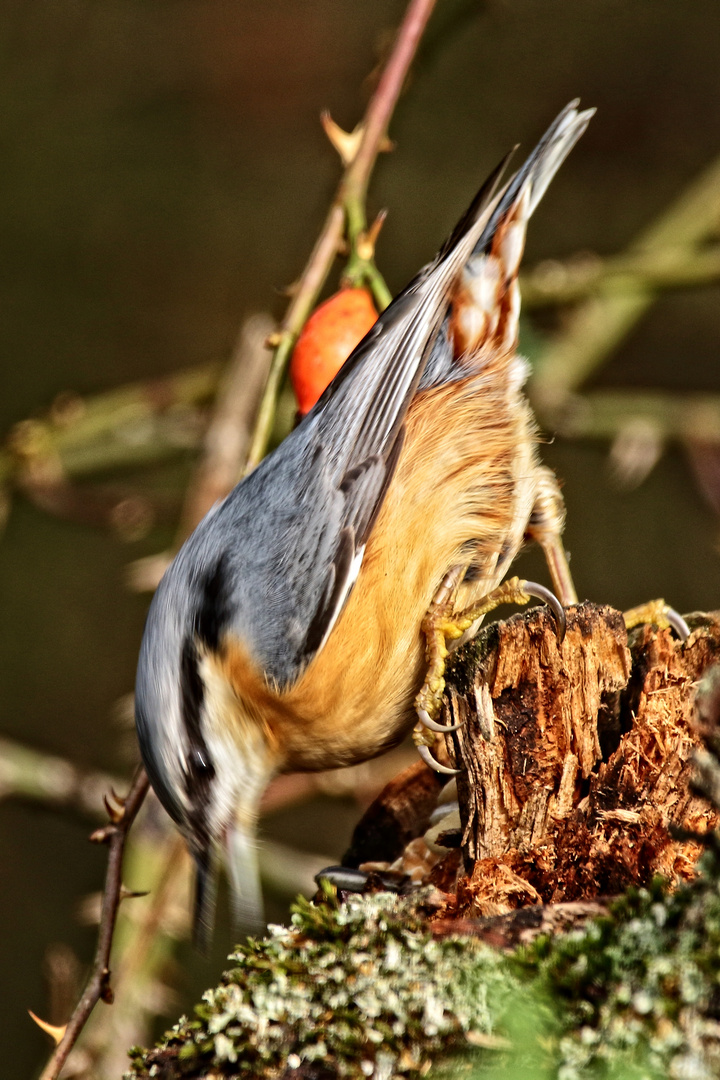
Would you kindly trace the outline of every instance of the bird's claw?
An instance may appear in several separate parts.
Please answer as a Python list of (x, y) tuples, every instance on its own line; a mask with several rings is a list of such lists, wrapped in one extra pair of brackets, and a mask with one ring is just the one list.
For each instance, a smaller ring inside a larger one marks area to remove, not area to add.
[(527, 594), (527, 598), (532, 597), (542, 600), (550, 609), (556, 623), (556, 634), (559, 645), (564, 641), (567, 625), (565, 610), (562, 604), (551, 590), (538, 583), (523, 580), (518, 582), (520, 592)]
[(422, 760), (436, 772), (448, 775), (456, 775), (460, 770), (450, 768), (441, 764), (432, 756), (430, 748), (436, 741), (436, 731), (445, 733), (458, 730), (462, 724), (444, 726), (433, 721), (425, 710), (418, 706), (418, 714), (420, 718), (413, 731), (413, 739)]
[(430, 768), (439, 773), (447, 775), (457, 775), (461, 770), (448, 767), (443, 765), (433, 757), (428, 746), (424, 744), (417, 744), (417, 749), (420, 757)]
[(451, 725), (443, 725), (432, 719), (428, 711), (419, 705), (416, 708), (419, 724), (432, 732), (445, 734), (457, 731), (463, 726), (463, 722), (459, 722)]
[(658, 599), (638, 606), (625, 612), (623, 617), (628, 630), (644, 623), (650, 623), (661, 629), (672, 628), (683, 643), (690, 635), (690, 628), (682, 616), (662, 599)]
[(451, 610), (453, 588), (461, 579), (461, 575), (455, 574), (452, 581), (450, 574), (443, 583), (423, 623), (423, 631), (426, 637), (426, 652), (429, 666), (425, 682), (415, 701), (418, 722), (412, 735), (421, 757), (435, 771), (454, 776), (458, 771), (441, 765), (432, 756), (429, 748), (435, 741), (434, 734), (446, 734), (458, 730), (463, 724), (443, 725), (435, 720), (440, 710), (445, 683), (444, 679), (445, 663), (448, 651), (447, 640), (457, 640), (473, 626), (482, 616), (502, 603), (527, 603), (532, 596), (547, 603), (555, 619), (558, 642), (563, 642), (566, 630), (566, 618), (563, 606), (551, 591), (538, 583), (511, 578), (471, 607), (454, 615)]

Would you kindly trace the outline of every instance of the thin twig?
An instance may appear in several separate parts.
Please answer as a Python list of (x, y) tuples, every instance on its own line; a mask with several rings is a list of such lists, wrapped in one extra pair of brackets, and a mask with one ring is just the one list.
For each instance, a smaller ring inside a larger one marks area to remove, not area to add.
[[(249, 467), (256, 465), (264, 455), (272, 427), (282, 378), (292, 345), (315, 302), (339, 248), (346, 216), (354, 209), (356, 223), (364, 220), (364, 203), (370, 174), (418, 43), (436, 0), (411, 0), (389, 61), (367, 110), (362, 138), (356, 155), (344, 174), (324, 227), (301, 279), (283, 323), (275, 351), (248, 456)], [(121, 813), (106, 830), (110, 848), (95, 960), (88, 984), (69, 1022), (63, 1037), (42, 1074), (41, 1080), (55, 1080), (98, 1000), (112, 1001), (109, 963), (114, 929), (121, 893), (122, 856), (128, 831), (141, 805), (149, 786), (147, 775), (140, 769)], [(184, 532), (206, 508), (199, 506), (227, 463), (216, 448), (207, 451), (205, 460), (198, 471), (196, 488), (188, 502), (183, 521)], [(233, 391), (233, 402), (236, 407), (238, 395)], [(231, 384), (237, 390), (237, 379)], [(216, 415), (218, 423), (224, 418)]]
[(128, 832), (142, 804), (148, 789), (149, 781), (143, 769), (139, 769), (116, 821), (112, 821), (103, 831), (109, 845), (109, 853), (97, 946), (89, 980), (68, 1024), (65, 1033), (40, 1076), (40, 1080), (56, 1080), (70, 1052), (96, 1004), (101, 999), (108, 1004), (112, 1002), (112, 991), (110, 985), (110, 957), (114, 928), (121, 895), (123, 853)]
[(48, 418), (23, 420), (10, 431), (6, 446), (0, 453), (0, 483), (31, 484), (36, 476), (41, 478), (70, 476), (80, 478), (103, 469), (149, 463), (197, 444), (201, 431), (198, 419), (198, 406), (211, 401), (217, 389), (220, 366), (214, 363), (162, 379), (124, 386), (117, 390), (86, 398), (65, 396), (51, 408)]
[(267, 384), (260, 407), (247, 460), (247, 472), (257, 466), (265, 454), (271, 434), (281, 386), (294, 342), (312, 310), (340, 247), (349, 206), (363, 208), (369, 179), (415, 52), (436, 0), (411, 0), (397, 35), (390, 57), (366, 111), (362, 137), (356, 155), (345, 171), (319, 237), (299, 281), (279, 331)]
[[(263, 343), (270, 328), (266, 317), (260, 316), (245, 323), (241, 332), (239, 346), (218, 393), (213, 419), (209, 425), (205, 443), (205, 453), (198, 465), (186, 499), (179, 541), (193, 528), (215, 500), (228, 492), (235, 482), (244, 456), (252, 408), (256, 407), (264, 359)], [(108, 829), (110, 848), (98, 935), (98, 946), (90, 980), (69, 1022), (65, 1033), (40, 1080), (55, 1080), (99, 998), (111, 1003), (112, 993), (109, 983), (109, 959), (120, 896), (122, 858), (126, 836), (148, 790), (149, 782), (145, 771), (140, 768), (118, 823), (113, 822)], [(156, 907), (166, 905), (165, 893), (150, 910), (152, 920), (158, 918)]]
[[(62, 482), (81, 480), (110, 468), (132, 468), (160, 461), (196, 447), (202, 438), (201, 409), (217, 392), (221, 368), (216, 363), (147, 383), (133, 384), (102, 394), (83, 398), (64, 395), (46, 418), (22, 420), (10, 431), (5, 448), (0, 448), (0, 483), (10, 483), (27, 491), (31, 498), (49, 512), (63, 515), (67, 506), (49, 506), (50, 497), (66, 501), (71, 492), (63, 491)], [(713, 283), (720, 278), (720, 249), (716, 244), (702, 251), (676, 245), (606, 258), (571, 258), (565, 262), (548, 261), (521, 276), (522, 305), (527, 309), (601, 298), (602, 304), (646, 293)], [(539, 364), (545, 371), (535, 384), (543, 391), (563, 350), (563, 334), (545, 350)], [(117, 504), (119, 496), (100, 494), (98, 507), (89, 508), (94, 514)], [(269, 420), (272, 424), (275, 391), (271, 394), (267, 383), (265, 397), (270, 406)], [(577, 335), (572, 322), (573, 341)]]

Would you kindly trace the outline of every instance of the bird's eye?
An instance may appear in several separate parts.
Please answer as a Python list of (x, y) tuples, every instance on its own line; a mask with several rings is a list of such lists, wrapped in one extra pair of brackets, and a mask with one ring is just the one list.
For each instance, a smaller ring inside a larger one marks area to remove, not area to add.
[(215, 770), (213, 765), (205, 750), (196, 747), (191, 750), (191, 766), (194, 773), (204, 778), (211, 779), (215, 774)]

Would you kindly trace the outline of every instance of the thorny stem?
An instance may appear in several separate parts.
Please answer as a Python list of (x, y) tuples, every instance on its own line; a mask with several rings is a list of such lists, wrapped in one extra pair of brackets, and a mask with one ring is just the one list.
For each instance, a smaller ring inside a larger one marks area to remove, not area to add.
[[(345, 172), (323, 228), (283, 322), (260, 407), (248, 457), (248, 470), (258, 464), (264, 454), (271, 430), (282, 379), (292, 344), (310, 312), (340, 246), (347, 207), (352, 205), (364, 223), (364, 202), (368, 181), (390, 118), (421, 36), (436, 0), (411, 0), (389, 61), (367, 110), (363, 136), (356, 156)], [(142, 767), (137, 774), (118, 821), (109, 826), (109, 854), (96, 953), (90, 978), (60, 1041), (39, 1080), (55, 1080), (98, 1000), (112, 1001), (109, 961), (122, 884), (122, 860), (127, 834), (148, 790), (149, 780)]]
[[(270, 328), (266, 316), (256, 316), (244, 322), (233, 361), (222, 378), (213, 413), (205, 438), (205, 448), (187, 493), (178, 543), (193, 530), (215, 500), (225, 495), (233, 486), (241, 463), (250, 416), (248, 411), (257, 400), (262, 369), (266, 363), (263, 342)], [(109, 958), (120, 895), (122, 855), (127, 832), (147, 792), (149, 784), (145, 771), (140, 769), (127, 800), (118, 827), (111, 826), (110, 849), (95, 962), (91, 979), (72, 1017), (65, 1035), (41, 1080), (53, 1080), (87, 1021), (98, 997), (112, 1002), (112, 992), (109, 985)], [(160, 884), (139, 937), (141, 943), (152, 936), (167, 903), (167, 889)], [(136, 943), (134, 958), (145, 955), (147, 950)], [(178, 841), (173, 841), (172, 850), (176, 852)], [(121, 840), (116, 840), (121, 826)], [(58, 1056), (65, 1046), (64, 1056)], [(173, 864), (178, 861), (175, 853)]]
[(107, 1003), (112, 1003), (112, 991), (110, 987), (110, 956), (116, 917), (121, 897), (123, 856), (127, 835), (148, 791), (149, 781), (144, 769), (139, 768), (131, 788), (123, 804), (119, 819), (111, 823), (107, 828), (109, 852), (96, 951), (90, 975), (84, 991), (67, 1025), (64, 1036), (57, 1046), (41, 1075), (39, 1080), (56, 1080), (75, 1043), (97, 1002), (101, 999)]
[(347, 218), (350, 230), (358, 235), (364, 228), (365, 216), (364, 205), (370, 176), (411, 63), (436, 0), (411, 0), (397, 35), (390, 57), (367, 108), (363, 124), (363, 134), (357, 153), (345, 171), (323, 227), (300, 279), (279, 331), (268, 379), (259, 411), (247, 459), (246, 472), (252, 471), (263, 458), (270, 438), (282, 382), (294, 342), (312, 310), (340, 247)]

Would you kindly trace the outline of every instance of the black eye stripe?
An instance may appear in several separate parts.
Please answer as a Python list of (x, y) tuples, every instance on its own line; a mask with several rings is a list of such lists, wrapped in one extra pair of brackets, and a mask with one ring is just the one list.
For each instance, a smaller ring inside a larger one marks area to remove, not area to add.
[(193, 830), (200, 836), (207, 835), (206, 811), (210, 798), (210, 792), (215, 773), (215, 769), (201, 729), (201, 715), (204, 698), (204, 685), (200, 674), (197, 648), (193, 639), (187, 637), (182, 648), (180, 665), (181, 713), (188, 740), (186, 788), (192, 809), (189, 816)]

